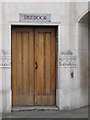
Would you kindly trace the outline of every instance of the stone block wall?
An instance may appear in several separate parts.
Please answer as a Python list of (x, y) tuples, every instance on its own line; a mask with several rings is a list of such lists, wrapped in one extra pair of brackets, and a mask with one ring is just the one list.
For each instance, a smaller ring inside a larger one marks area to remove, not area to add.
[(82, 26), (78, 24), (78, 20), (83, 13), (88, 9), (88, 3), (63, 3), (65, 2), (59, 3), (31, 3), (24, 3), (20, 2), (22, 3), (3, 3), (3, 6), (0, 2), (1, 8), (0, 6), (0, 15), (2, 19), (0, 22), (0, 55), (1, 59), (0, 78), (0, 86), (1, 84), (0, 90), (0, 94), (2, 97), (1, 102), (3, 99), (3, 103), (0, 104), (0, 112), (2, 107), (4, 113), (5, 112), (10, 112), (12, 107), (12, 103), (11, 78), (11, 37), (10, 24), (13, 23), (20, 23), (19, 20), (19, 13), (38, 13), (43, 14), (50, 13), (51, 15), (51, 23), (59, 23), (60, 25), (60, 29), (59, 33), (60, 37), (58, 44), (58, 72), (57, 77), (56, 100), (56, 104), (59, 108), (61, 110), (67, 110), (79, 108), (87, 105), (87, 98), (88, 100), (87, 90), (88, 86), (87, 85), (87, 65), (88, 67), (87, 54), (88, 49), (87, 46), (87, 42), (85, 42), (85, 40), (87, 41), (87, 28)]

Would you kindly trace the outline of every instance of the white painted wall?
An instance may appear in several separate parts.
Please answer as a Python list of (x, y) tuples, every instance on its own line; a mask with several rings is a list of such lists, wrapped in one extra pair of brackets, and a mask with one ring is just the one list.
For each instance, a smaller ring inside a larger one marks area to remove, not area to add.
[[(11, 49), (10, 33), (10, 29), (9, 27), (10, 23), (14, 23), (19, 22), (19, 13), (51, 13), (51, 21), (54, 22), (60, 22), (60, 53), (59, 57), (63, 58), (68, 59), (68, 56), (64, 56), (60, 54), (64, 51), (66, 52), (70, 49), (73, 53), (73, 57), (74, 55), (76, 59), (76, 66), (75, 68), (65, 67), (58, 66), (58, 78), (59, 82), (57, 84), (57, 89), (56, 91), (59, 97), (59, 99), (57, 99), (56, 105), (62, 110), (79, 108), (82, 106), (88, 105), (87, 104), (87, 96), (86, 92), (87, 86), (86, 87), (84, 86), (83, 88), (84, 83), (86, 84), (84, 77), (82, 80), (82, 74), (81, 70), (82, 70), (86, 70), (82, 67), (82, 69), (81, 69), (82, 63), (82, 57), (80, 57), (80, 55), (81, 49), (79, 45), (80, 45), (78, 41), (82, 41), (80, 40), (84, 37), (81, 36), (86, 33), (80, 32), (79, 31), (78, 20), (83, 13), (88, 8), (87, 3), (58, 3), (54, 2), (56, 3), (4, 3), (4, 6), (5, 8), (3, 12), (3, 17), (5, 24), (4, 22), (3, 29), (3, 33), (2, 35), (4, 36), (2, 42), (2, 48), (6, 53), (7, 51), (7, 55), (10, 55)], [(2, 82), (3, 96), (3, 111), (6, 112), (10, 112), (11, 108), (11, 69), (9, 68), (3, 68), (2, 72), (2, 78), (3, 84)], [(72, 79), (71, 76), (71, 71), (75, 72), (74, 73), (74, 77)], [(82, 55), (83, 54), (85, 53), (85, 55), (87, 54), (83, 51)], [(81, 101), (83, 97), (83, 101), (81, 103)], [(84, 44), (84, 39), (83, 42), (82, 44)], [(85, 47), (86, 43), (84, 46)], [(86, 62), (87, 64), (87, 59)], [(78, 36), (79, 34), (79, 38)], [(80, 74), (79, 72), (80, 70)], [(83, 95), (82, 93), (83, 91)]]

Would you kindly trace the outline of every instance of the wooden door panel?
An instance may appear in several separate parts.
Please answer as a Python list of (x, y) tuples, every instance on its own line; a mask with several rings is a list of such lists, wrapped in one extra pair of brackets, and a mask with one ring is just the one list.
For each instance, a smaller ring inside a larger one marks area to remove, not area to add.
[(22, 62), (21, 64), (22, 57), (22, 53), (21, 49), (22, 47), (21, 42), (22, 44), (21, 37), (21, 32), (18, 32), (16, 35), (17, 39), (16, 40), (16, 55), (17, 55), (16, 68), (17, 73), (16, 80), (17, 78), (16, 85), (17, 85), (16, 90), (16, 94), (18, 95), (22, 95), (22, 88), (23, 90), (22, 83)]
[(50, 89), (51, 85), (50, 86), (51, 82), (51, 61), (50, 63), (51, 57), (51, 50), (50, 46), (51, 48), (50, 43), (51, 45), (50, 36), (51, 38), (50, 34), (51, 35), (50, 33), (46, 33), (45, 36), (45, 94), (50, 95), (51, 91), (51, 87)]
[(34, 103), (34, 50), (33, 52), (34, 48), (34, 44), (33, 33), (33, 29), (31, 28), (23, 27), (25, 28), (19, 27), (16, 27), (12, 28), (12, 85), (13, 101), (13, 106), (24, 106), (33, 105)]
[[(33, 35), (34, 37), (33, 32), (34, 31), (30, 32), (29, 33), (29, 55), (28, 53), (29, 61), (28, 65), (29, 67), (29, 73), (30, 87), (30, 96), (33, 96), (30, 98), (33, 98), (33, 104), (34, 102), (34, 94), (35, 90), (34, 92), (35, 86), (35, 70), (34, 66), (35, 62), (34, 59), (35, 55), (34, 50), (35, 52), (34, 47), (34, 40)], [(31, 34), (30, 35), (30, 33), (31, 33)]]
[[(51, 27), (38, 27), (32, 28), (34, 27), (13, 27), (12, 30), (12, 94), (12, 100), (13, 106), (22, 106), (41, 105), (55, 105), (55, 28)], [(35, 61), (38, 65), (36, 70), (35, 68)], [(34, 36), (35, 34), (35, 38)]]
[(36, 69), (36, 77), (35, 81), (36, 85), (35, 83), (36, 88), (35, 97), (36, 101), (35, 102), (36, 105), (55, 105), (55, 29), (53, 28), (36, 28), (35, 31), (35, 61), (37, 61), (38, 65), (38, 69)]
[(30, 83), (29, 78), (29, 74), (28, 71), (29, 73), (28, 69), (29, 71), (28, 62), (29, 64), (28, 57), (29, 54), (28, 51), (29, 53), (28, 48), (28, 44), (29, 40), (28, 37), (28, 33), (26, 32), (22, 32), (22, 62), (21, 60), (22, 64), (22, 82), (23, 92), (22, 90), (24, 96), (25, 95), (29, 95), (30, 91), (30, 85), (29, 81)]
[(16, 90), (16, 34), (12, 29), (12, 57), (11, 55), (12, 59), (11, 65), (12, 69), (11, 67), (12, 73), (12, 77), (11, 75), (12, 79), (12, 104), (13, 106), (15, 102)]
[(50, 59), (51, 63), (51, 81), (52, 79), (51, 86), (51, 95), (55, 95), (55, 82), (56, 84), (55, 79), (55, 75), (56, 77), (55, 72), (55, 35), (53, 31), (51, 34), (51, 61)]
[(37, 100), (36, 105), (39, 106), (54, 106), (55, 104), (55, 95), (46, 95), (40, 96), (40, 94), (37, 98)]
[[(39, 43), (37, 43), (38, 45), (37, 56), (37, 60), (36, 60), (38, 63), (38, 67), (37, 74), (36, 78), (37, 76), (36, 80), (37, 78), (37, 89), (38, 95), (43, 95), (43, 90), (44, 92), (43, 88), (44, 88), (43, 84), (44, 80), (44, 38), (43, 33), (39, 33), (38, 38), (39, 38), (37, 42)], [(36, 41), (35, 40), (35, 42), (36, 42)]]

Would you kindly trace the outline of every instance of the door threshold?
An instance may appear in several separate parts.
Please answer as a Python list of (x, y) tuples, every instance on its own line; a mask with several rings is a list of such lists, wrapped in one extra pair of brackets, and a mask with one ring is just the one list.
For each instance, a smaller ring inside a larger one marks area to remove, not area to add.
[(31, 107), (13, 107), (12, 110), (14, 112), (22, 111), (26, 111), (39, 110), (59, 110), (58, 107), (54, 106), (35, 106)]

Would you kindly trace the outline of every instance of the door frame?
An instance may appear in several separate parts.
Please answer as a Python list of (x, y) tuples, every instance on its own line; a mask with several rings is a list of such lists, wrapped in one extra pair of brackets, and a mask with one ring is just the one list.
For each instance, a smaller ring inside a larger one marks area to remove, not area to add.
[[(55, 70), (56, 74), (56, 105), (54, 106), (57, 106), (60, 110), (59, 106), (60, 108), (60, 100), (59, 96), (60, 98), (59, 94), (60, 95), (58, 91), (59, 91), (60, 87), (58, 88), (57, 82), (58, 83), (60, 83), (60, 79), (58, 73), (59, 75), (59, 58), (61, 50), (59, 49), (61, 48), (60, 45), (60, 40), (61, 42), (60, 37), (60, 27), (61, 23), (21, 23), (17, 22), (19, 23), (15, 22), (17, 23), (13, 22), (15, 23), (10, 23), (9, 26), (9, 34), (10, 32), (9, 36), (10, 44), (9, 43), (10, 56), (11, 54), (11, 42), (12, 38), (11, 37), (11, 33), (12, 31), (11, 30), (12, 26), (33, 26), (31, 27), (36, 26), (42, 26), (43, 27), (48, 26), (49, 28), (49, 26), (53, 27), (57, 27), (58, 31), (57, 29), (58, 33), (58, 52), (57, 50), (58, 54), (56, 60), (57, 58), (57, 63), (56, 72)], [(10, 86), (11, 84), (10, 89), (11, 87), (10, 101), (11, 111), (13, 107), (12, 104), (12, 85), (11, 81), (12, 83), (11, 77), (10, 75)]]

